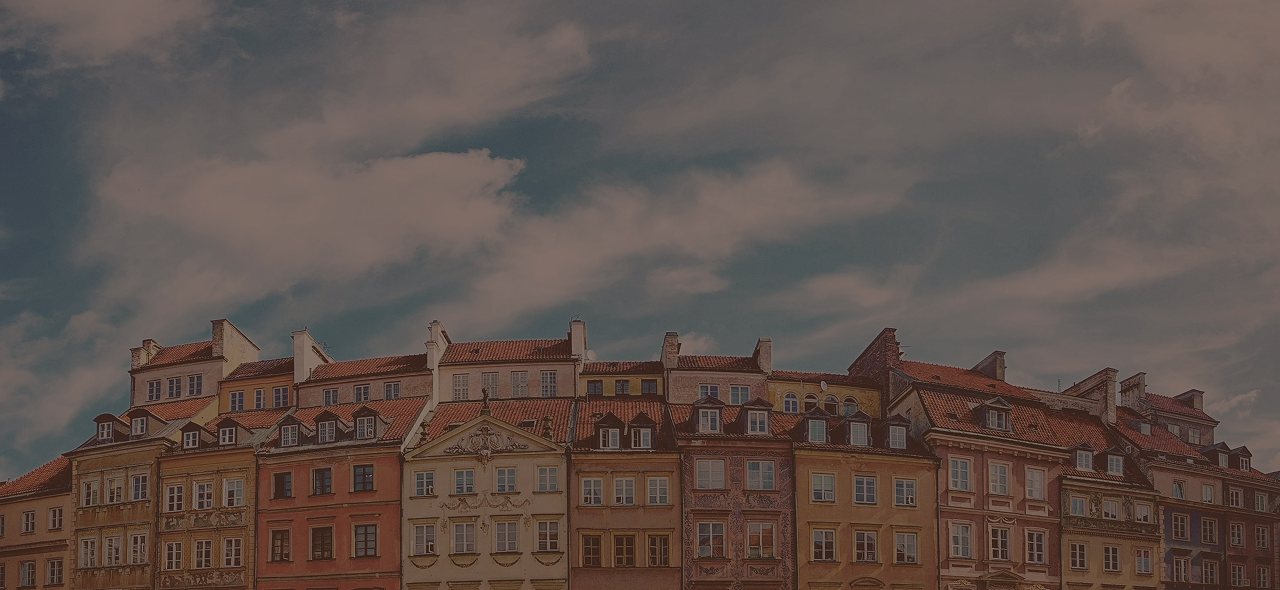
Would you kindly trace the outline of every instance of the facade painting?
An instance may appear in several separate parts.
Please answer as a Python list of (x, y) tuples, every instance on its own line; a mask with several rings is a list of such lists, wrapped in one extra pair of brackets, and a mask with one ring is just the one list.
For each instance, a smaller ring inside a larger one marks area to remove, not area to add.
[(61, 456), (0, 487), (0, 579), (0, 587), (60, 587), (68, 584), (72, 554), (69, 549), (70, 518), (73, 507), (71, 495), (71, 466), (68, 459)]

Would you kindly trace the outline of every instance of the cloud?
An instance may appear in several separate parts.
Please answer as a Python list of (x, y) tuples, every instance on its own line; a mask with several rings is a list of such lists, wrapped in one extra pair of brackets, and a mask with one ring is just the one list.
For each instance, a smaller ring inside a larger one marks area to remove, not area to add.
[(680, 343), (681, 345), (680, 354), (685, 355), (703, 355), (716, 353), (718, 350), (718, 346), (713, 336), (704, 333), (694, 332), (690, 332), (680, 336)]
[(37, 0), (3, 0), (0, 7), (8, 16), (9, 36), (17, 37), (19, 43), (35, 42), (48, 46), (55, 59), (66, 65), (100, 65), (116, 54), (134, 51), (160, 58), (164, 50), (179, 42), (175, 35), (176, 30), (188, 26), (198, 27), (212, 12), (212, 3), (202, 0), (127, 0), (119, 2), (52, 2)]

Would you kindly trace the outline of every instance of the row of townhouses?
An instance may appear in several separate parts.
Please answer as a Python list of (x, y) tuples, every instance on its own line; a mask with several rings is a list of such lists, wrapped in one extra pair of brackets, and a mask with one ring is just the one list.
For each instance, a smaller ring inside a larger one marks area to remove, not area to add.
[(1251, 467), (1249, 450), (1219, 441), (1198, 389), (1170, 397), (1147, 392), (1143, 373), (1120, 381), (1109, 367), (1058, 393), (1006, 383), (1004, 352), (995, 352), (969, 369), (905, 360), (894, 330), (884, 329), (842, 374), (774, 370), (770, 340), (761, 339), (750, 356), (684, 355), (677, 333), (666, 333), (656, 361), (589, 361), (585, 322), (574, 320), (562, 339), (452, 342), (439, 322), (431, 323), (424, 352), (403, 356), (337, 362), (303, 330), (292, 334), (293, 356), (259, 361), (259, 348), (227, 320), (216, 320), (209, 341), (165, 347), (150, 339), (132, 350), (130, 405), (124, 413), (99, 415), (85, 443), (0, 488), (0, 588), (142, 589), (169, 588), (519, 590), (650, 588), (720, 589), (849, 588), (1020, 590), (1271, 588), (1276, 582), (1280, 481)]

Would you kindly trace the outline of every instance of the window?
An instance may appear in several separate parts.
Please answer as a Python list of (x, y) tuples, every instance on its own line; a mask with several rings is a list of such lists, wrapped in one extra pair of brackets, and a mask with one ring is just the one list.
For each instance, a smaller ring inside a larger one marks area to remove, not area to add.
[(857, 413), (859, 409), (859, 405), (856, 399), (851, 397), (846, 397), (843, 402), (842, 409), (843, 416), (851, 416)]
[(188, 396), (198, 396), (202, 394), (202, 375), (192, 375), (188, 377)]
[(1201, 438), (1199, 430), (1193, 428), (1188, 430), (1188, 439), (1189, 443), (1193, 445), (1197, 445), (1201, 444)]
[(1245, 471), (1251, 471), (1250, 458), (1246, 457), (1239, 457), (1240, 470)]
[(540, 521), (537, 523), (538, 545), (537, 550), (541, 552), (559, 552), (559, 521)]
[(1210, 484), (1202, 484), (1202, 502), (1211, 504), (1215, 502), (1215, 487)]
[(20, 585), (26, 587), (34, 587), (36, 584), (35, 561), (24, 561), (19, 562), (20, 580)]
[(1172, 494), (1175, 499), (1186, 499), (1185, 486), (1185, 482), (1179, 481), (1174, 481), (1173, 483)]
[(1076, 450), (1076, 468), (1080, 470), (1089, 471), (1093, 471), (1093, 457), (1092, 453), (1086, 450)]
[(370, 401), (370, 386), (366, 384), (364, 385), (357, 385), (353, 387), (353, 402), (365, 402)]
[(415, 472), (414, 477), (414, 495), (420, 497), (434, 495), (434, 472), (429, 471), (427, 472)]
[[(208, 510), (213, 508), (214, 500), (214, 486), (213, 482), (197, 482), (195, 485), (195, 509), (200, 510)], [(285, 490), (291, 494), (291, 485), (287, 485)], [(288, 478), (292, 474), (287, 473), (278, 475), (284, 475)], [(291, 484), (291, 479), (287, 479), (286, 484)]]
[(906, 428), (901, 426), (889, 426), (889, 448), (894, 449), (906, 449)]
[[(123, 484), (123, 480), (116, 478), (111, 478), (107, 480), (107, 502), (112, 504), (122, 502), (124, 497)], [(97, 489), (97, 481), (93, 483), (95, 490)]]
[(738, 405), (745, 404), (749, 399), (749, 388), (746, 386), (731, 386), (730, 389), (731, 390), (730, 403), (734, 405)]
[(298, 425), (286, 425), (281, 427), (280, 436), (280, 442), (281, 446), (296, 446), (298, 443)]
[(1266, 512), (1268, 504), (1267, 499), (1267, 495), (1259, 492), (1254, 492), (1254, 498), (1255, 510), (1261, 512)]
[(699, 395), (700, 399), (709, 397), (718, 399), (718, 385), (703, 384), (699, 386)]
[(582, 486), (582, 505), (587, 506), (599, 506), (603, 505), (603, 478), (584, 478), (581, 480)]
[(555, 397), (557, 394), (557, 371), (541, 371), (541, 397)]
[(273, 399), (274, 407), (279, 408), (289, 406), (290, 400), (290, 388), (286, 386), (287, 387), (273, 387)]
[(35, 533), (35, 511), (26, 511), (22, 513), (22, 526), (21, 533)]
[(1112, 475), (1123, 476), (1124, 472), (1124, 460), (1122, 456), (1108, 455), (1108, 473)]
[(356, 418), (356, 439), (373, 439), (376, 435), (375, 416), (362, 416)]
[(812, 533), (813, 544), (812, 547), (812, 561), (835, 561), (835, 531), (826, 529), (815, 529)]
[(914, 564), (918, 563), (918, 539), (916, 533), (895, 533), (895, 563), (904, 564)]
[(757, 435), (764, 435), (768, 434), (768, 412), (752, 410), (748, 412), (748, 434)]
[(317, 424), (317, 443), (332, 443), (336, 438), (336, 423), (333, 421), (325, 421)]
[(838, 400), (832, 395), (826, 395), (823, 401), (824, 411), (831, 415), (836, 415), (838, 411)]
[(159, 380), (147, 381), (147, 401), (156, 401), (161, 399), (161, 383)]
[(558, 491), (558, 468), (553, 466), (543, 466), (538, 468), (538, 492), (551, 492)]
[(1202, 580), (1204, 584), (1219, 584), (1218, 563), (1216, 562), (1205, 560), (1202, 564)]
[(235, 444), (236, 440), (236, 431), (235, 427), (225, 427), (219, 429), (219, 444), (226, 445)]
[(990, 532), (990, 539), (991, 559), (996, 560), (1007, 561), (1010, 559), (1009, 555), (1009, 529), (1003, 528), (992, 528)]
[(454, 494), (470, 494), (475, 492), (474, 487), (474, 469), (468, 469), (464, 470), (454, 470), (455, 479)]
[(655, 379), (641, 379), (641, 395), (658, 395), (658, 381)]
[(99, 504), (99, 483), (95, 481), (90, 481), (83, 484), (82, 501), (82, 506), (93, 506)]
[(988, 428), (1000, 430), (1009, 430), (1009, 414), (1007, 411), (992, 409), (988, 409), (987, 414), (987, 424)]
[(140, 501), (148, 499), (149, 495), (148, 475), (135, 475), (131, 477), (132, 487), (132, 501)]
[(496, 547), (495, 552), (514, 552), (518, 551), (518, 523), (514, 521), (495, 522)]
[(601, 537), (598, 535), (583, 535), (583, 567), (602, 567), (602, 556)]
[[(400, 382), (384, 383), (384, 400), (391, 400), (398, 399), (401, 397)], [(492, 394), (496, 397), (497, 393), (496, 380), (497, 374), (493, 373), (494, 380)]]
[(109, 566), (117, 566), (122, 564), (122, 558), (121, 551), (122, 539), (118, 536), (104, 537), (104, 565)]
[(970, 491), (970, 462), (966, 459), (950, 459), (950, 488), (954, 490), (963, 491)]
[(604, 428), (599, 430), (599, 445), (601, 449), (616, 449), (620, 448), (619, 435), (619, 429), (613, 428)]
[(261, 409), (265, 408), (265, 390), (261, 389), (254, 389), (254, 405), (255, 409)]
[(166, 511), (171, 512), (182, 511), (184, 502), (184, 486), (179, 485), (177, 486), (168, 486), (166, 490)]
[(146, 564), (148, 559), (147, 542), (147, 535), (143, 534), (134, 534), (130, 536), (130, 553), (129, 564)]
[(587, 380), (587, 395), (594, 396), (603, 395), (603, 380)]
[[(482, 396), (486, 394), (491, 398), (499, 398), (499, 374), (496, 372), (486, 372), (481, 374), (481, 388)], [(386, 397), (383, 399), (394, 399), (399, 398), (399, 383), (395, 383), (394, 393), (395, 397)], [(385, 384), (384, 389), (388, 389), (392, 384)]]
[(951, 557), (958, 558), (968, 559), (972, 557), (971, 542), (971, 525), (967, 524), (951, 524), (951, 546), (950, 553)]
[(775, 553), (775, 523), (748, 523), (747, 527), (748, 535), (748, 558), (772, 558)]
[(1120, 548), (1116, 546), (1103, 546), (1103, 561), (1104, 571), (1113, 572), (1120, 572)]
[(1241, 523), (1230, 523), (1229, 527), (1230, 533), (1229, 531), (1230, 542), (1232, 546), (1243, 547), (1244, 545), (1244, 525)]
[(858, 504), (875, 504), (878, 502), (877, 493), (877, 476), (855, 476), (855, 489), (854, 502)]
[(615, 381), (615, 395), (630, 395), (630, 380), (619, 379)]
[(853, 446), (869, 446), (868, 431), (868, 424), (860, 422), (848, 422), (849, 434), (849, 439), (848, 443)]
[(528, 397), (528, 371), (514, 371), (511, 373), (512, 389), (512, 397)]
[(834, 482), (835, 476), (832, 474), (814, 474), (811, 476), (812, 486), (812, 499), (816, 502), (835, 502)]
[(330, 406), (339, 404), (338, 397), (338, 389), (334, 388), (322, 390), (323, 400), (323, 406)]
[(1218, 542), (1217, 521), (1213, 519), (1203, 518), (1201, 520), (1202, 543), (1207, 544), (1217, 544)]
[(826, 436), (827, 423), (822, 420), (808, 420), (808, 441), (814, 443), (824, 443), (827, 441)]
[(329, 560), (334, 558), (333, 551), (333, 527), (317, 527), (311, 529), (311, 560)]
[(1152, 553), (1150, 549), (1136, 549), (1135, 554), (1135, 571), (1140, 574), (1152, 574)]
[(236, 412), (237, 411), (244, 411), (244, 391), (234, 391), (230, 393), (230, 411)]
[(665, 505), (669, 503), (669, 481), (667, 477), (648, 477), (648, 503), (652, 505)]
[(877, 562), (877, 533), (873, 531), (855, 531), (855, 561), (862, 562)]
[(793, 393), (788, 393), (784, 396), (783, 409), (784, 413), (799, 413), (799, 401), (797, 396)]
[(1173, 565), (1173, 573), (1172, 577), (1174, 582), (1187, 582), (1189, 579), (1189, 559), (1185, 558), (1175, 558)]
[(454, 523), (454, 534), (453, 553), (475, 553), (475, 523)]
[(181, 396), (182, 386), (182, 377), (167, 378), (167, 398), (176, 398)]
[(1026, 559), (1028, 563), (1039, 564), (1045, 563), (1045, 533), (1042, 531), (1027, 531), (1026, 536)]
[(242, 567), (243, 552), (242, 539), (238, 538), (229, 538), (224, 540), (224, 550), (223, 567)]
[(1082, 570), (1088, 569), (1087, 552), (1087, 545), (1083, 543), (1070, 543), (1070, 568)]
[(635, 504), (635, 482), (634, 478), (615, 478), (613, 482), (614, 484), (614, 504), (629, 506)]
[(752, 490), (775, 490), (775, 463), (772, 461), (747, 461), (747, 472), (748, 478), (747, 485), (747, 489)]
[(724, 522), (701, 522), (697, 524), (698, 536), (697, 555), (701, 558), (720, 558), (725, 557), (724, 546)]
[(720, 432), (720, 411), (713, 409), (699, 409), (699, 432), (710, 433)]
[(49, 509), (49, 513), (48, 530), (60, 530), (63, 526), (63, 507), (54, 507)]
[(131, 420), (131, 435), (137, 437), (146, 435), (148, 430), (147, 425), (147, 417), (138, 417)]
[(1224, 453), (1219, 453), (1218, 458), (1218, 465), (1223, 468), (1229, 468), (1229, 456)]
[(1151, 523), (1151, 505), (1147, 504), (1135, 504), (1135, 521), (1142, 523)]
[(1041, 469), (1029, 468), (1026, 472), (1026, 495), (1027, 499), (1041, 501), (1045, 501), (1045, 484), (1046, 472)]
[(97, 567), (97, 539), (82, 539), (81, 544), (80, 561), (81, 567), (88, 568)]
[(696, 462), (697, 475), (696, 484), (697, 489), (722, 489), (725, 487), (724, 482), (724, 460), (711, 460), (701, 459)]
[(455, 374), (452, 379), (453, 383), (453, 400), (457, 401), (469, 399), (469, 375), (465, 374)]
[(1118, 502), (1111, 500), (1103, 500), (1103, 519), (1117, 520), (1119, 518), (1118, 511)]
[(993, 463), (990, 466), (990, 480), (989, 493), (996, 495), (1009, 495), (1009, 464)]
[(357, 465), (353, 467), (353, 491), (374, 491), (374, 465)]
[(1231, 507), (1239, 508), (1243, 508), (1243, 491), (1236, 488), (1230, 488), (1228, 496), (1228, 502)]
[(313, 479), (312, 494), (315, 495), (332, 493), (332, 468), (321, 468), (312, 471)]
[(271, 546), (270, 561), (275, 562), (283, 562), (291, 560), (291, 534), (289, 530), (273, 530), (271, 533)]
[(1172, 520), (1173, 538), (1180, 540), (1189, 540), (1189, 534), (1188, 515), (1174, 514)]
[(183, 432), (183, 449), (191, 449), (198, 448), (199, 444), (199, 432), (195, 431)]
[(1260, 588), (1269, 588), (1271, 587), (1270, 583), (1269, 568), (1266, 566), (1258, 566), (1256, 572), (1256, 585)]
[(111, 423), (104, 423), (98, 423), (98, 439), (101, 441), (113, 441), (113, 427)]
[(670, 556), (669, 537), (665, 535), (654, 535), (648, 537), (649, 555), (649, 566), (654, 567), (664, 567), (670, 565), (669, 556)]
[(635, 567), (635, 535), (614, 535), (614, 567)]
[(1258, 526), (1255, 530), (1255, 544), (1257, 549), (1269, 549), (1270, 544), (1269, 539), (1269, 528), (1265, 526)]
[(916, 480), (894, 479), (895, 493), (895, 505), (900, 506), (916, 506)]
[(652, 429), (646, 428), (634, 428), (632, 432), (631, 448), (636, 449), (647, 449), (652, 447)]
[(62, 559), (48, 559), (47, 564), (46, 585), (59, 585), (63, 584), (64, 576), (64, 567)]
[(164, 569), (169, 570), (177, 570), (182, 569), (182, 546), (181, 542), (167, 542), (165, 545), (165, 560)]

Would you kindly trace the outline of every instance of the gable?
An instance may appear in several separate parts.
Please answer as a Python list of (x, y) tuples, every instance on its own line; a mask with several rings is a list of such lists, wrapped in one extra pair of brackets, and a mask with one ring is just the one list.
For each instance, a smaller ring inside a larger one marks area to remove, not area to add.
[(532, 453), (563, 450), (559, 445), (488, 416), (480, 416), (413, 450), (405, 456), (407, 460), (420, 459), (429, 457), (474, 456), (483, 463), (487, 463), (490, 458), (498, 454)]

